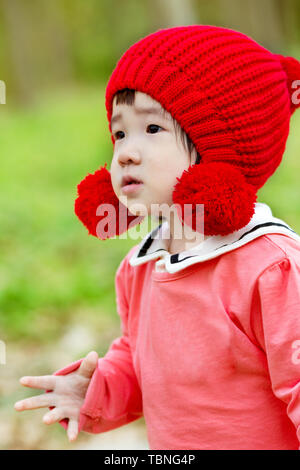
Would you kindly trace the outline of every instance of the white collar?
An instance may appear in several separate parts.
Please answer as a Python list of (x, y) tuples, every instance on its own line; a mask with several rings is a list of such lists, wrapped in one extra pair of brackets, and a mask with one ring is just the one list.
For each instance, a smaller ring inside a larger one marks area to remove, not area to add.
[(225, 253), (236, 249), (265, 234), (272, 233), (284, 234), (292, 238), (300, 243), (300, 236), (295, 232), (283, 221), (274, 217), (270, 208), (266, 203), (255, 203), (255, 212), (249, 223), (244, 227), (226, 236), (217, 235), (209, 237), (198, 245), (186, 251), (176, 254), (170, 254), (167, 249), (170, 241), (163, 236), (169, 228), (167, 220), (147, 234), (137, 246), (137, 249), (129, 260), (130, 266), (137, 266), (152, 260), (162, 257), (167, 272), (174, 273), (196, 263), (203, 262), (221, 255)]

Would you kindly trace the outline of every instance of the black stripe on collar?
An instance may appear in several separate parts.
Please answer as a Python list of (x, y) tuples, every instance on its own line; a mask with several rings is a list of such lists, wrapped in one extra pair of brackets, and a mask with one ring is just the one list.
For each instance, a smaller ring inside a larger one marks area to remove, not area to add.
[[(272, 226), (279, 226), (283, 227), (292, 232), (296, 234), (296, 232), (288, 227), (284, 224), (277, 223), (271, 222), (265, 222), (267, 223), (260, 224), (254, 227), (250, 230), (249, 231), (244, 233), (240, 238), (231, 243), (222, 245), (222, 246), (216, 248), (212, 251), (217, 251), (226, 246), (233, 245), (239, 241), (244, 237), (249, 234), (263, 227)], [(184, 261), (184, 260), (198, 256), (197, 254), (188, 256), (179, 260), (179, 254), (172, 254), (170, 258), (170, 263), (173, 264)]]
[[(150, 253), (147, 253), (148, 250), (152, 244), (154, 240), (153, 238), (160, 229), (162, 225), (161, 223), (150, 235), (141, 248), (137, 256), (137, 258), (144, 256)], [(155, 251), (149, 254), (156, 253), (154, 252), (159, 251), (161, 250), (157, 250)]]

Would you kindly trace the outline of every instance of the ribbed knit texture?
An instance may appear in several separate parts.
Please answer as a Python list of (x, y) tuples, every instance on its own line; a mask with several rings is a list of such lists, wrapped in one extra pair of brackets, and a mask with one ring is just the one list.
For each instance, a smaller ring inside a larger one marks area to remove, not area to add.
[[(274, 172), (281, 162), (289, 132), (290, 117), (296, 106), (291, 104), (291, 85), (287, 75), (287, 70), (293, 61), (293, 79), (300, 78), (300, 63), (292, 58), (284, 58), (269, 51), (244, 34), (230, 29), (208, 25), (190, 25), (159, 30), (141, 39), (127, 50), (119, 60), (109, 80), (106, 91), (106, 106), (110, 133), (111, 129), (112, 102), (116, 91), (126, 88), (134, 89), (146, 93), (159, 102), (178, 122), (194, 143), (201, 156), (201, 163), (216, 162), (220, 161), (230, 163), (240, 170), (250, 184), (259, 189)], [(111, 139), (114, 144), (114, 138), (111, 132)]]

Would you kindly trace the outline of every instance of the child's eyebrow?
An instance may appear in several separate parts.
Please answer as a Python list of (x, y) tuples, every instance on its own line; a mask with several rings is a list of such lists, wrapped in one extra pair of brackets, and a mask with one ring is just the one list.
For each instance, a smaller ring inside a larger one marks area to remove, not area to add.
[[(158, 115), (168, 119), (168, 117), (167, 113), (163, 108), (159, 108), (154, 106), (146, 108), (135, 108), (136, 113), (139, 115)], [(119, 121), (122, 117), (121, 113), (118, 113), (111, 118), (111, 125)]]

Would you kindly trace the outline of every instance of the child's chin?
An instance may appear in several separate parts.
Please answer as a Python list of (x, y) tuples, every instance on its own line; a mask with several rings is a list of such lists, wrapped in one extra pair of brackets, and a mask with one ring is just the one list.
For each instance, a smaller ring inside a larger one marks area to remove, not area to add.
[(132, 204), (128, 205), (128, 209), (131, 214), (137, 216), (146, 216), (148, 215), (148, 211), (146, 206), (144, 204), (140, 203), (134, 203), (136, 204)]

